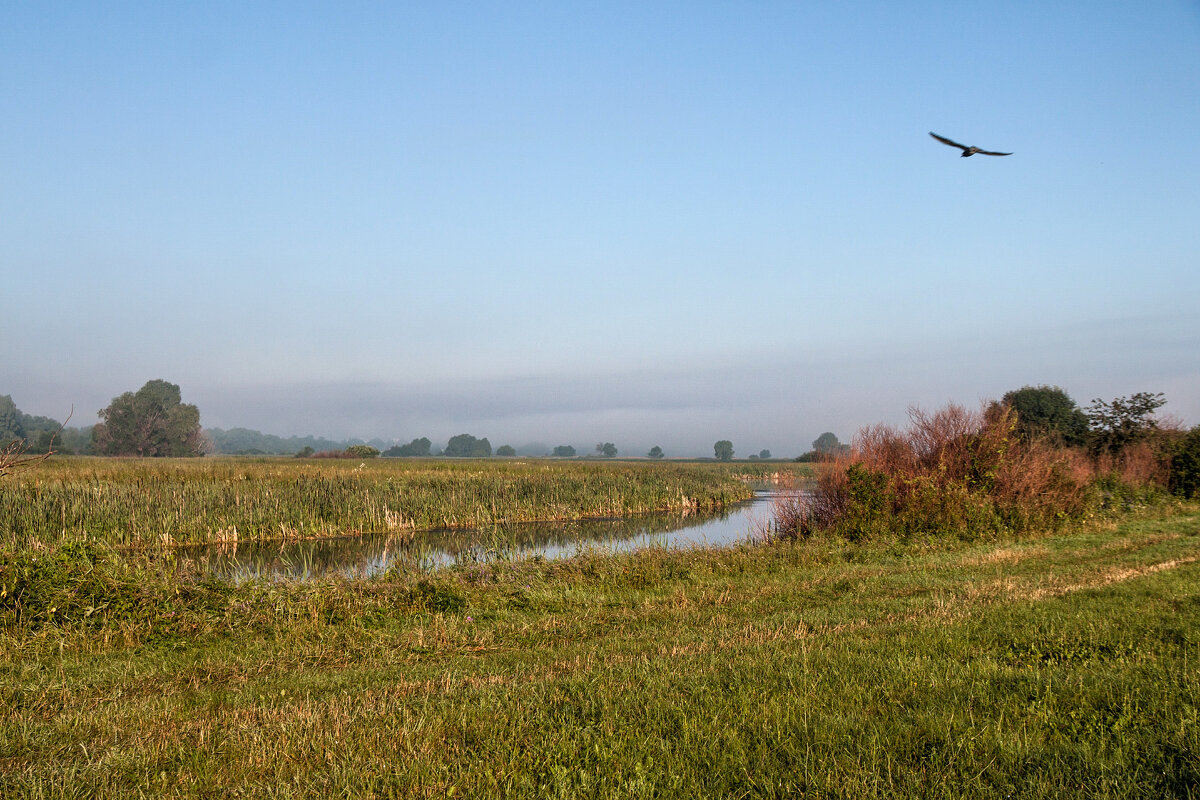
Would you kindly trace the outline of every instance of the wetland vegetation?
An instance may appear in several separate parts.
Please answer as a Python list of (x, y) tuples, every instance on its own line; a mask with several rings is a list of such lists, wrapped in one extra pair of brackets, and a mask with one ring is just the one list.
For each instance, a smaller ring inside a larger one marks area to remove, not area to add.
[[(0, 480), (0, 796), (382, 797), (1196, 797), (1200, 781), (1200, 507), (1177, 477), (1195, 476), (1186, 437), (1133, 437), (1120, 448), (1085, 449), (1022, 433), (1007, 406), (970, 413), (952, 406), (932, 414), (914, 413), (909, 428), (871, 427), (819, 464), (241, 459), (53, 459)], [(468, 543), (438, 567), (402, 559), (354, 579), (334, 573), (303, 581), (222, 579), (190, 555), (183, 543), (250, 542), (383, 531), (402, 539), (421, 529), (471, 529), (538, 519), (584, 519), (723, 508), (739, 501), (769, 469), (772, 478), (815, 479), (811, 491), (782, 494), (769, 536), (724, 547), (580, 549), (572, 558), (475, 558)]]
[(1200, 783), (1200, 511), (1181, 506), (1020, 540), (860, 541), (823, 535), (762, 546), (584, 555), (572, 559), (461, 565), (432, 574), (396, 570), (370, 579), (232, 584), (189, 579), (163, 550), (119, 554), (99, 544), (75, 544), (9, 559), (0, 638), (0, 795), (7, 797), (139, 796), (382, 797), (1190, 797)]
[(379, 531), (399, 532), (448, 528), (482, 528), (507, 523), (626, 516), (664, 511), (685, 512), (719, 508), (752, 496), (745, 478), (780, 468), (795, 471), (801, 467), (619, 462), (392, 460), (313, 460), (273, 458), (123, 459), (55, 458), (34, 470), (0, 481), (0, 544), (17, 548), (88, 538), (121, 546), (334, 536)]

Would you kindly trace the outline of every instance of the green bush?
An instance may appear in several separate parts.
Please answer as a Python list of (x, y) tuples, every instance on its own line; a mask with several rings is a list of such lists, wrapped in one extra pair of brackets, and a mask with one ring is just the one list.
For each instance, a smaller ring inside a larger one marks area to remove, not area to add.
[(1097, 476), (1092, 485), (1093, 498), (1092, 503), (1094, 507), (1101, 511), (1127, 512), (1135, 509), (1147, 507), (1163, 499), (1165, 492), (1161, 485), (1132, 483), (1122, 479), (1120, 475), (1114, 472)]
[(904, 498), (896, 514), (896, 521), (899, 531), (910, 536), (916, 534), (954, 534), (963, 539), (973, 539), (999, 528), (998, 516), (991, 498), (985, 494), (970, 490), (967, 481), (953, 480), (941, 485), (930, 476), (918, 476), (904, 482)]
[(1188, 498), (1195, 497), (1200, 490), (1200, 426), (1195, 426), (1177, 444), (1171, 457), (1169, 473), (1169, 488), (1172, 493)]
[[(784, 507), (779, 531), (786, 536), (803, 536), (823, 528), (853, 540), (875, 537), (952, 536), (968, 540), (1041, 526), (1053, 526), (1084, 513), (1098, 492), (1089, 488), (1095, 473), (1093, 463), (1081, 463), (1084, 455), (1039, 436), (1026, 441), (1014, 436), (1015, 418), (1009, 406), (994, 404), (977, 413), (953, 404), (933, 413), (910, 408), (910, 425), (906, 430), (880, 424), (860, 430), (852, 458), (839, 458), (818, 477), (815, 488), (789, 507)], [(1141, 505), (1153, 501), (1156, 489), (1152, 480), (1126, 481), (1127, 467), (1120, 475), (1122, 485), (1105, 490), (1118, 505)], [(1136, 464), (1142, 473), (1151, 474), (1154, 461), (1141, 458)]]
[(853, 463), (846, 468), (846, 511), (839, 524), (847, 538), (855, 541), (881, 532), (890, 519), (895, 498), (892, 492), (887, 475), (858, 463)]

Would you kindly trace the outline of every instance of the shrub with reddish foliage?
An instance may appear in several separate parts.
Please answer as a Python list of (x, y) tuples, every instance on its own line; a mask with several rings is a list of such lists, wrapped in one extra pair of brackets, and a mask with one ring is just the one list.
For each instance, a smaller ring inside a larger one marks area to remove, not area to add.
[(1076, 450), (1036, 440), (1023, 442), (1015, 433), (1015, 416), (1007, 406), (986, 404), (976, 413), (954, 403), (932, 413), (915, 408), (909, 409), (909, 425), (903, 429), (881, 424), (864, 428), (856, 435), (849, 453), (839, 456), (808, 493), (788, 493), (776, 506), (776, 526), (782, 535), (804, 537), (818, 530), (828, 530), (855, 539), (887, 533), (903, 536), (951, 533), (968, 538), (1004, 530), (1019, 530), (1082, 514), (1095, 471), (1088, 458)]
[(346, 450), (326, 450), (313, 453), (308, 457), (316, 459), (350, 459), (356, 457)]

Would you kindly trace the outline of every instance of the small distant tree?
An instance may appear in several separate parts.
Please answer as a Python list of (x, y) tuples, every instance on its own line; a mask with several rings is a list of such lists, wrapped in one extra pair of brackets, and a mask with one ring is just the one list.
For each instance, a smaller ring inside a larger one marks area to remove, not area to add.
[(652, 447), (648, 453), (648, 458), (653, 459), (660, 459), (664, 458), (664, 452), (660, 446), (656, 445)]
[(94, 451), (102, 455), (171, 456), (199, 456), (204, 454), (207, 444), (199, 423), (199, 411), (195, 405), (182, 403), (179, 386), (163, 380), (151, 380), (135, 393), (127, 392), (115, 398), (109, 406), (100, 410), (99, 414), (103, 421), (93, 428)]
[[(56, 437), (56, 431), (44, 430), (37, 431), (36, 436), (30, 436), (27, 440), (30, 445), (30, 450), (39, 454), (43, 454), (48, 452), (53, 448)], [(56, 452), (66, 455), (71, 455), (72, 453), (69, 449), (64, 446), (60, 446)]]
[(561, 458), (574, 457), (576, 454), (576, 449), (570, 445), (562, 445), (554, 447), (553, 454), (556, 457), (563, 457)]
[(309, 458), (313, 456), (315, 451), (313, 447), (309, 446), (305, 446), (299, 451), (295, 455), (296, 458)]
[(729, 461), (733, 459), (734, 453), (733, 443), (729, 440), (719, 440), (714, 445), (714, 453), (716, 458), (721, 461)]
[(375, 447), (365, 444), (355, 444), (346, 448), (346, 452), (350, 457), (367, 459), (371, 458), (375, 458), (380, 455), (380, 451)]
[(468, 434), (461, 434), (451, 438), (442, 454), (449, 457), (466, 457), (473, 458), (490, 457), (492, 453), (491, 445), (487, 438), (477, 439), (473, 436)]
[(64, 427), (57, 441), (62, 445), (56, 449), (65, 454), (91, 454), (92, 430), (89, 426), (82, 428)]
[(609, 458), (613, 458), (618, 454), (618, 450), (614, 444), (610, 442), (606, 442), (601, 447), (601, 452), (604, 457)]
[(501, 457), (512, 457), (516, 455), (516, 451), (515, 448), (509, 445), (503, 445), (495, 450), (495, 455)]
[(822, 455), (832, 455), (838, 452), (841, 446), (837, 436), (831, 432), (824, 432), (812, 443), (812, 448), (815, 453)]
[(762, 449), (758, 455), (760, 459), (771, 459), (771, 453), (769, 449)]
[(1120, 397), (1108, 402), (1097, 399), (1093, 400), (1086, 412), (1090, 427), (1089, 437), (1092, 450), (1097, 453), (1118, 453), (1131, 443), (1145, 439), (1159, 427), (1154, 417), (1155, 411), (1166, 403), (1163, 393), (1139, 392), (1128, 398)]

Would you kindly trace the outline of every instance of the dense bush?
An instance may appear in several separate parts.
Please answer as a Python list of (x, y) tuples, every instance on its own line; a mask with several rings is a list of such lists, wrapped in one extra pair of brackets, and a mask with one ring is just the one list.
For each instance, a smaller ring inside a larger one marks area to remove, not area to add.
[(1178, 441), (1171, 456), (1169, 472), (1169, 485), (1172, 493), (1189, 498), (1197, 496), (1200, 491), (1200, 425), (1193, 428)]
[(1048, 438), (1069, 445), (1084, 445), (1087, 441), (1089, 426), (1088, 417), (1065, 391), (1058, 386), (1028, 386), (1006, 393), (1000, 402), (1004, 405), (1011, 407), (1017, 416), (1016, 423), (1017, 433), (1025, 440)]
[(777, 505), (777, 525), (784, 535), (806, 536), (817, 530), (829, 530), (854, 540), (888, 533), (901, 536), (944, 534), (973, 537), (1006, 530), (1019, 530), (1079, 515), (1085, 510), (1093, 471), (1082, 453), (1037, 439), (1025, 440), (1016, 434), (1016, 416), (1007, 406), (993, 405), (975, 413), (953, 403), (933, 414), (910, 408), (910, 425), (902, 430), (884, 424), (860, 430), (849, 452), (838, 455), (830, 468), (822, 473), (813, 492), (789, 496)]

